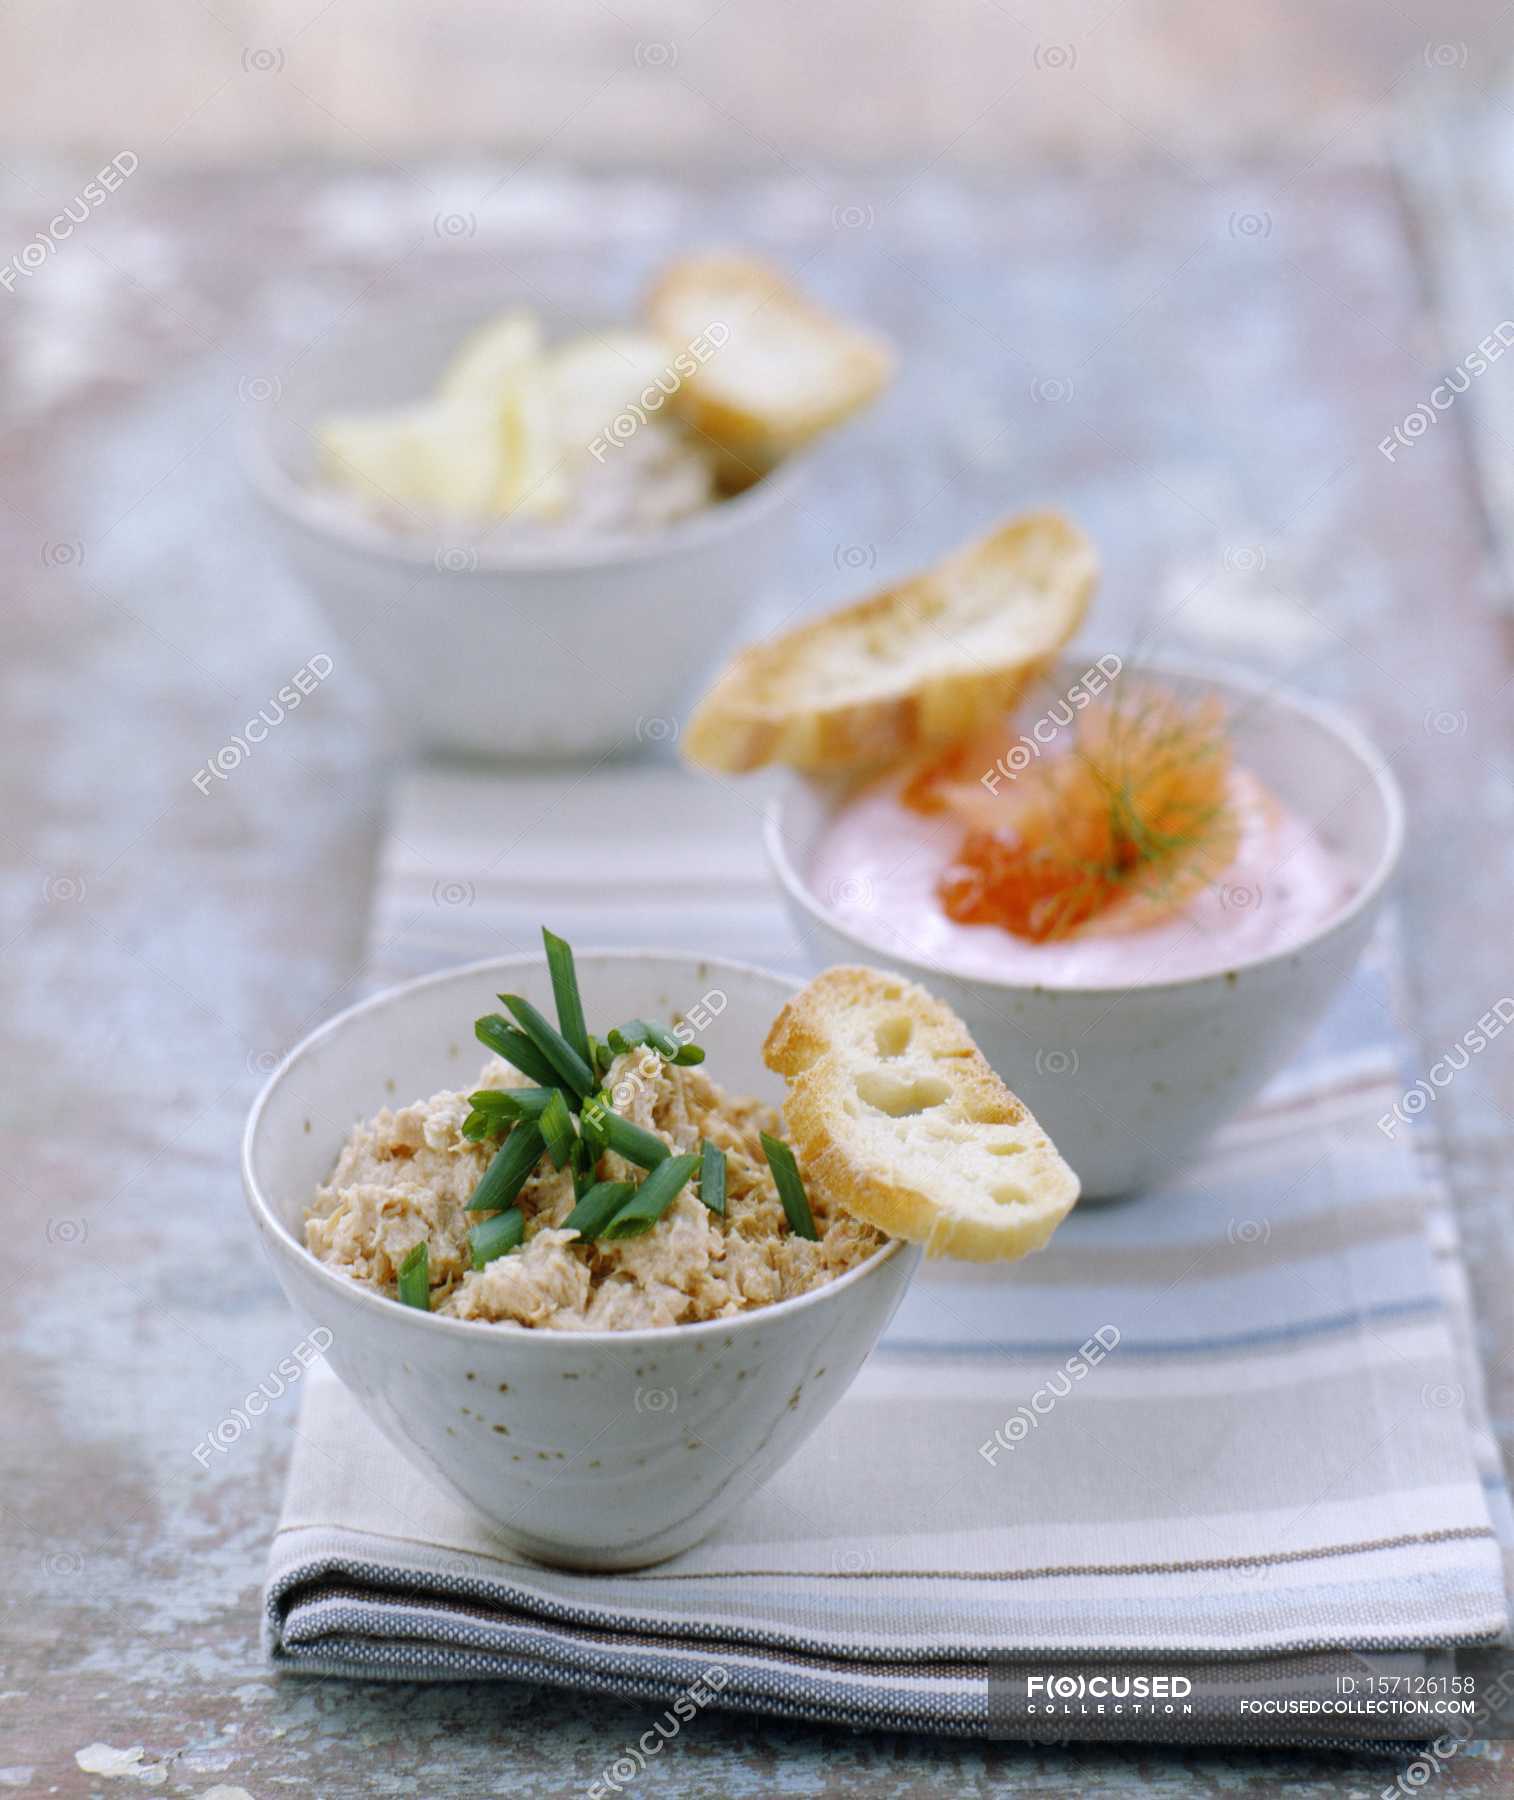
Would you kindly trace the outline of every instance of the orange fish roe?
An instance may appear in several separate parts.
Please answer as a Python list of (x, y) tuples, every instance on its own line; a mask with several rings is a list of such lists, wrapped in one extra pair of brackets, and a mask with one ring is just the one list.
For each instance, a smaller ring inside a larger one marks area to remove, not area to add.
[(901, 795), (917, 811), (951, 813), (968, 828), (958, 854), (942, 875), (937, 893), (947, 914), (958, 922), (995, 924), (1033, 942), (1070, 938), (1091, 929), (1120, 932), (1144, 927), (1182, 907), (1230, 863), (1239, 845), (1240, 826), (1230, 799), (1231, 759), (1222, 706), (1214, 699), (1186, 704), (1165, 691), (1130, 684), (1079, 714), (1067, 749), (1052, 749), (993, 792), (970, 773), (991, 766), (1003, 749), (1003, 733), (991, 749), (983, 739), (957, 746), (915, 774)]

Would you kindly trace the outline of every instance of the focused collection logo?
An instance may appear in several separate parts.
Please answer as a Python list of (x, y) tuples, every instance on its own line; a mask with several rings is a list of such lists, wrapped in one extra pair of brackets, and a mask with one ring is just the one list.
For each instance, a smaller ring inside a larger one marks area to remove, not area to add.
[(1026, 1680), (1027, 1711), (1040, 1716), (1063, 1717), (1088, 1713), (1113, 1714), (1191, 1714), (1192, 1680), (1184, 1675), (1120, 1673), (1086, 1675), (1068, 1672), (1051, 1675), (1031, 1675)]

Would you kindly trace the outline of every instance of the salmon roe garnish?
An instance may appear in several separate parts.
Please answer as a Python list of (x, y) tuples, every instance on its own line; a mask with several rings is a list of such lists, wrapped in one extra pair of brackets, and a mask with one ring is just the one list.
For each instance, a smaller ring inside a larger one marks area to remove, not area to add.
[(1130, 929), (1182, 907), (1233, 858), (1239, 827), (1229, 802), (1230, 753), (1221, 708), (1212, 700), (1188, 705), (1159, 690), (1136, 688), (1080, 713), (1070, 742), (1007, 780), (987, 784), (972, 772), (985, 766), (985, 738), (953, 746), (915, 774), (900, 792), (903, 803), (920, 812), (952, 814), (966, 827), (962, 844), (939, 880), (938, 896), (947, 915), (959, 923), (993, 924), (1036, 943), (1074, 936), (1086, 928)]

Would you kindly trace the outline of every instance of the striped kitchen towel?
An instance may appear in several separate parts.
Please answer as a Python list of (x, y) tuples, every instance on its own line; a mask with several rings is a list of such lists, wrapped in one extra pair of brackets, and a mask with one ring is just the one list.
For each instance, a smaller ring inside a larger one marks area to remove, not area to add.
[[(367, 1677), (501, 1676), (639, 1697), (679, 1712), (703, 1703), (861, 1725), (1060, 1739), (1135, 1738), (1194, 1743), (1378, 1742), (1438, 1735), (1443, 1712), (1338, 1710), (1341, 1697), (1401, 1674), (1406, 1694), (1450, 1692), (1453, 1649), (1503, 1638), (1514, 1521), (1482, 1405), (1453, 1218), (1416, 1124), (1391, 1140), (1376, 1127), (1403, 1085), (1387, 939), (1376, 945), (1305, 1053), (1181, 1180), (1133, 1202), (1076, 1209), (1047, 1251), (1012, 1269), (923, 1266), (883, 1342), (815, 1439), (706, 1543), (664, 1565), (628, 1575), (571, 1574), (525, 1563), (394, 1455), (333, 1377), (309, 1383), (266, 1593), (269, 1649), (284, 1669)], [(401, 786), (373, 906), (370, 975), (375, 986), (454, 961), (535, 948), (544, 921), (584, 948), (630, 943), (706, 950), (801, 972), (801, 958), (765, 870), (749, 798), (657, 765), (517, 777), (418, 771)], [(1261, 1709), (1286, 1697), (1317, 1702), (1312, 1710)], [(604, 819), (639, 822), (605, 843)]]

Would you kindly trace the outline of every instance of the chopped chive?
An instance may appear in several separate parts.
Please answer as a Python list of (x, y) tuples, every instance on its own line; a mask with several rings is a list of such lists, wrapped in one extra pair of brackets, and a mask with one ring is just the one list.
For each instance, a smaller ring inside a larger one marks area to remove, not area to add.
[(597, 1183), (597, 1176), (593, 1164), (583, 1169), (574, 1169), (573, 1182), (575, 1202), (582, 1199)]
[(596, 1159), (609, 1147), (603, 1121), (609, 1109), (608, 1095), (602, 1090), (585, 1101), (579, 1115), (582, 1139), (592, 1151)]
[(469, 1096), (470, 1102), (476, 1107), (498, 1110), (513, 1119), (538, 1117), (560, 1090), (556, 1085), (481, 1090)]
[(682, 1046), (680, 1041), (671, 1031), (657, 1023), (644, 1021), (647, 1042), (667, 1060), (674, 1059)]
[(525, 1225), (524, 1215), (514, 1206), (472, 1227), (468, 1234), (473, 1269), (480, 1270), (493, 1260), (518, 1247), (523, 1240)]
[(561, 1089), (554, 1089), (550, 1100), (539, 1116), (538, 1126), (555, 1169), (564, 1168), (573, 1152), (576, 1138), (566, 1100)]
[(494, 1111), (486, 1112), (474, 1107), (467, 1115), (461, 1128), (464, 1137), (475, 1142), (480, 1141), (486, 1137), (506, 1135), (514, 1121), (505, 1115)]
[(607, 1042), (614, 1053), (623, 1054), (642, 1045), (651, 1045), (664, 1059), (678, 1066), (688, 1066), (705, 1061), (705, 1050), (693, 1044), (682, 1042), (675, 1033), (655, 1023), (640, 1019), (633, 1019), (610, 1031)]
[(795, 1235), (814, 1241), (818, 1240), (804, 1186), (792, 1149), (786, 1143), (765, 1133), (760, 1133), (761, 1142), (791, 1229)]
[(636, 1191), (634, 1183), (606, 1181), (594, 1183), (581, 1194), (573, 1210), (564, 1221), (562, 1229), (576, 1230), (585, 1242), (601, 1235), (607, 1225)]
[(430, 1312), (429, 1258), (428, 1243), (423, 1240), (412, 1248), (400, 1264), (397, 1282), (400, 1303)]
[(510, 1206), (539, 1161), (545, 1147), (542, 1131), (535, 1122), (523, 1121), (514, 1128), (497, 1153), (475, 1189), (466, 1207), (468, 1211), (497, 1211)]
[(539, 1117), (554, 1095), (562, 1091), (555, 1087), (528, 1087), (502, 1090), (482, 1089), (469, 1096), (472, 1109), (462, 1127), (464, 1136), (474, 1141), (490, 1136), (503, 1136), (518, 1119)]
[(602, 1233), (606, 1239), (618, 1240), (642, 1235), (651, 1230), (690, 1179), (700, 1160), (696, 1154), (665, 1157), (644, 1179), (626, 1204), (611, 1220)]
[(670, 1155), (667, 1145), (652, 1133), (617, 1114), (605, 1102), (602, 1096), (595, 1096), (585, 1102), (582, 1115), (589, 1120), (589, 1129), (602, 1136), (606, 1147), (643, 1169), (653, 1170)]
[(511, 1093), (517, 1091), (498, 1088), (482, 1088), (469, 1095), (470, 1104), (476, 1108), (482, 1109), (503, 1108), (506, 1104)]
[(528, 1036), (497, 1013), (475, 1020), (475, 1034), (484, 1045), (532, 1080), (549, 1085), (557, 1084), (560, 1080), (558, 1072)]
[(593, 1060), (576, 973), (572, 950), (565, 940), (543, 927), (542, 933), (561, 1033), (569, 1045), (592, 1071)]
[(594, 1076), (581, 1055), (531, 1003), (519, 995), (505, 994), (499, 997), (513, 1014), (534, 1045), (544, 1056), (555, 1072), (551, 1079), (570, 1088), (580, 1097), (590, 1092), (596, 1084)]
[(727, 1167), (725, 1152), (707, 1140), (703, 1142), (700, 1178), (700, 1197), (708, 1209), (716, 1215), (724, 1216), (726, 1208), (726, 1189)]

